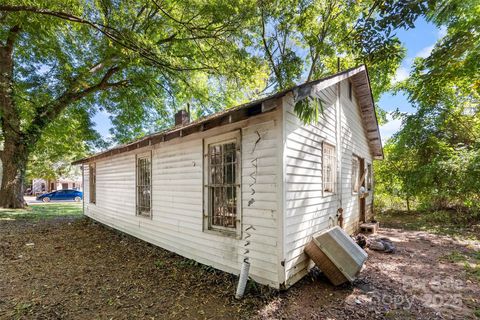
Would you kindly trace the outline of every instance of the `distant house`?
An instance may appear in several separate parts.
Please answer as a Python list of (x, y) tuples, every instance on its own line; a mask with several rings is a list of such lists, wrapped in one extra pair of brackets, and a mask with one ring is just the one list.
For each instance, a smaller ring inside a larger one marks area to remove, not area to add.
[(56, 180), (36, 179), (32, 179), (32, 183), (31, 190), (34, 195), (52, 191), (57, 190), (68, 189), (83, 190), (83, 185), (81, 177), (73, 177), (65, 178), (67, 177), (62, 177)]
[[(372, 216), (373, 192), (372, 169), (373, 159), (383, 159), (383, 151), (366, 67), (362, 66), (315, 81), (310, 82), (256, 101), (220, 112), (190, 124), (186, 111), (176, 114), (176, 126), (168, 131), (150, 135), (142, 139), (75, 162), (82, 165), (84, 178), (84, 214), (102, 223), (184, 256), (225, 271), (238, 274), (244, 258), (251, 262), (250, 275), (257, 282), (277, 288), (289, 287), (305, 275), (311, 263), (304, 253), (304, 247), (315, 233), (337, 224), (338, 209), (343, 208), (344, 228), (349, 233), (355, 232), (361, 222)], [(294, 112), (294, 105), (303, 99), (320, 99), (324, 108), (318, 122), (305, 125)]]

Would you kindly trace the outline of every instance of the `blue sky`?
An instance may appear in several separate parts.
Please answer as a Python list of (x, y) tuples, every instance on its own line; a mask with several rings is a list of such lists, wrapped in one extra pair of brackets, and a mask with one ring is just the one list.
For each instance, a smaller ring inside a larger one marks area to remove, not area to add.
[[(419, 19), (416, 23), (415, 29), (397, 31), (397, 35), (407, 50), (407, 54), (396, 74), (396, 81), (404, 80), (408, 75), (414, 58), (419, 56), (424, 57), (428, 56), (436, 41), (443, 36), (443, 30), (439, 30), (432, 24), (427, 22), (423, 19)], [(393, 111), (398, 109), (403, 112), (413, 112), (414, 108), (409, 104), (404, 95), (400, 94), (396, 95), (385, 93), (379, 101), (378, 106), (387, 111)], [(98, 112), (93, 119), (97, 131), (106, 139), (110, 135), (109, 130), (112, 125), (110, 120), (105, 112)], [(383, 143), (396, 132), (400, 128), (401, 124), (400, 120), (393, 120), (389, 117), (389, 122), (380, 128)]]
[[(407, 54), (396, 74), (396, 80), (400, 81), (407, 78), (414, 59), (417, 57), (427, 57), (432, 49), (436, 41), (444, 35), (445, 30), (436, 28), (433, 24), (427, 22), (423, 19), (416, 20), (415, 29), (405, 30), (397, 32), (397, 36), (407, 49)], [(401, 112), (414, 112), (415, 110), (407, 100), (403, 94), (394, 95), (386, 93), (381, 96), (378, 106), (387, 111), (394, 111), (398, 108)], [(401, 120), (392, 120), (391, 117), (388, 117), (390, 121), (379, 128), (381, 133), (383, 143), (396, 132), (397, 132), (401, 125)]]

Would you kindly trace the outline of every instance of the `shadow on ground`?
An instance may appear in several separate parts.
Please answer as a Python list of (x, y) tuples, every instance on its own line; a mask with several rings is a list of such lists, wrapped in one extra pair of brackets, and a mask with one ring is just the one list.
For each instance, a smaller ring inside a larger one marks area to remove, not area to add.
[[(385, 229), (382, 234), (391, 238), (397, 244), (399, 251), (394, 255), (372, 252), (358, 280), (352, 285), (335, 288), (318, 272), (313, 272), (286, 292), (278, 292), (250, 282), (245, 299), (238, 301), (233, 298), (237, 277), (213, 269), (95, 223), (88, 218), (69, 217), (38, 220), (25, 219), (0, 220), (0, 318), (39, 319), (65, 318), (72, 319), (249, 319), (425, 319), (448, 318), (458, 314), (465, 318), (473, 318), (480, 294), (478, 279), (468, 273), (461, 263), (446, 260), (445, 255), (454, 252), (467, 255), (472, 250), (452, 239), (419, 232)], [(434, 290), (431, 283), (440, 276), (447, 280), (453, 276), (461, 281), (461, 289), (441, 287)], [(441, 305), (428, 304), (424, 297), (439, 292), (445, 300), (455, 293), (460, 292), (460, 301), (442, 301)], [(424, 288), (411, 284), (426, 284)]]

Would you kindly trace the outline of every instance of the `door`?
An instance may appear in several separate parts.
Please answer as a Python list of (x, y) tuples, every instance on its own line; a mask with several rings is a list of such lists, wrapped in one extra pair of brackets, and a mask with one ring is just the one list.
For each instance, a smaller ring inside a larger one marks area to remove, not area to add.
[(366, 215), (365, 217), (366, 209), (366, 200), (364, 196), (361, 191), (365, 192), (366, 190), (365, 185), (366, 187), (366, 174), (365, 159), (363, 158), (359, 158), (359, 177), (360, 181), (359, 186), (359, 211), (360, 209), (359, 219), (360, 223), (366, 222)]
[(66, 194), (64, 190), (60, 190), (56, 192), (55, 192), (53, 197), (52, 198), (52, 199), (57, 200), (65, 200), (65, 198)]

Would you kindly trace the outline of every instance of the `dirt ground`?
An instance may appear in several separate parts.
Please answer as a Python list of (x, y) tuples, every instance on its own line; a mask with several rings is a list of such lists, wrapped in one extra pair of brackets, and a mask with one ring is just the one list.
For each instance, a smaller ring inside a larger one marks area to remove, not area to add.
[(394, 229), (382, 229), (380, 234), (390, 238), (397, 246), (397, 253), (390, 254), (368, 251), (369, 259), (355, 284), (335, 288), (316, 270), (286, 292), (277, 292), (250, 282), (246, 298), (239, 302), (233, 298), (237, 277), (199, 264), (97, 224), (86, 218), (59, 218), (40, 221), (20, 220), (0, 221), (0, 319), (266, 319), (473, 319), (480, 314), (480, 293), (478, 264), (479, 241), (459, 241), (452, 238), (423, 232)]

